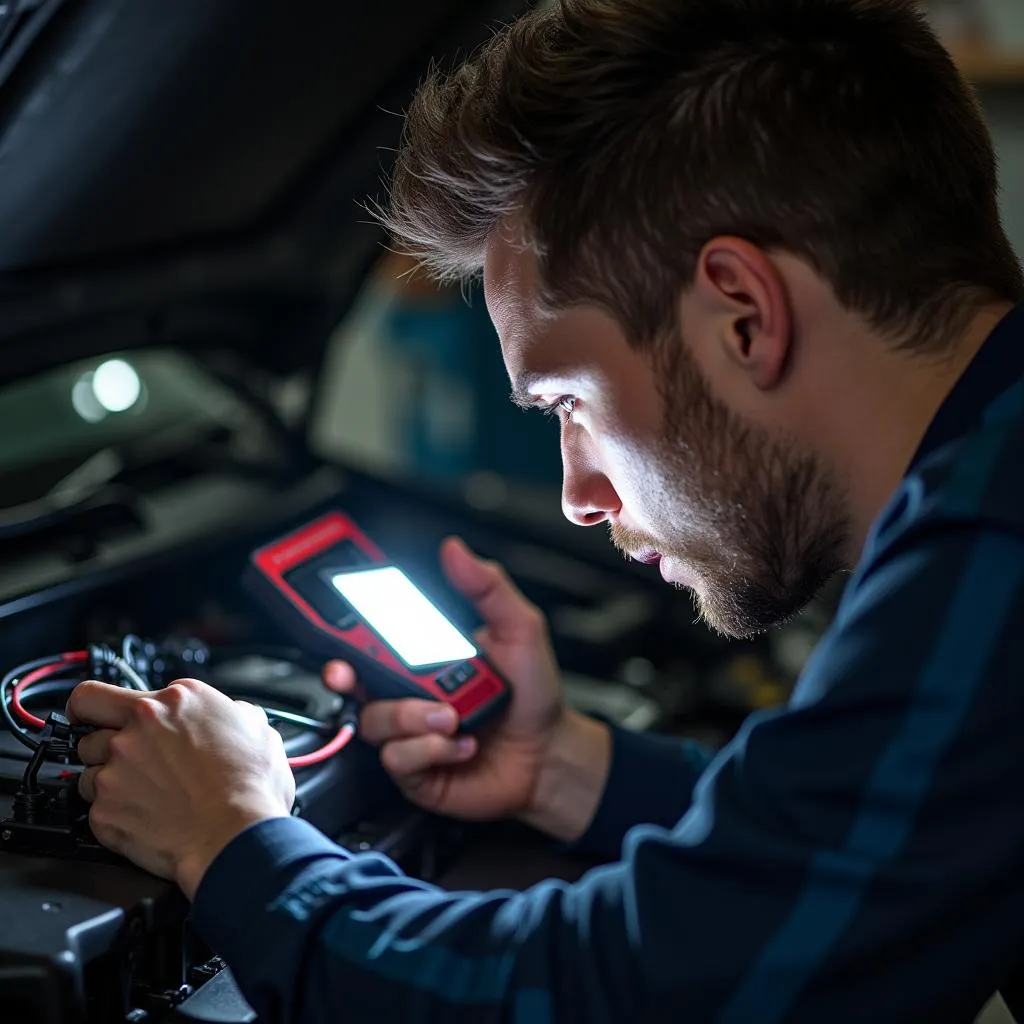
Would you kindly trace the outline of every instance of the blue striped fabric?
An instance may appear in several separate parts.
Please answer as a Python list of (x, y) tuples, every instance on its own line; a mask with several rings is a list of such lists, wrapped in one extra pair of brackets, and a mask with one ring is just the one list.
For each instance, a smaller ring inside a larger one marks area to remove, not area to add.
[(193, 917), (201, 936), (228, 960), (262, 1020), (316, 1024), (353, 1019), (539, 1024), (666, 1021), (811, 1022), (967, 1022), (1024, 957), (1024, 497), (1024, 306), (1003, 321), (938, 413), (898, 493), (877, 521), (834, 624), (805, 669), (788, 707), (752, 716), (733, 742), (709, 762), (695, 747), (615, 732), (612, 771), (602, 804), (582, 844), (619, 860), (573, 884), (547, 883), (524, 893), (446, 893), (411, 879), (378, 854), (348, 855), (299, 819), (266, 822), (239, 836), (210, 867), (197, 895)]

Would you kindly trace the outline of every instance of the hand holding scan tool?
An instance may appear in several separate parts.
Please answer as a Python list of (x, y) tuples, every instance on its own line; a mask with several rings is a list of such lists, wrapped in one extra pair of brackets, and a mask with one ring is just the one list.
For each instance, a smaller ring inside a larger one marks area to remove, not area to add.
[(349, 517), (334, 511), (253, 553), (246, 583), (306, 653), (349, 661), (357, 668), (366, 696), (373, 699), (430, 698), (453, 706), (464, 730), (473, 730), (508, 704), (510, 687), (471, 642), (412, 581), (400, 568), (391, 563)]

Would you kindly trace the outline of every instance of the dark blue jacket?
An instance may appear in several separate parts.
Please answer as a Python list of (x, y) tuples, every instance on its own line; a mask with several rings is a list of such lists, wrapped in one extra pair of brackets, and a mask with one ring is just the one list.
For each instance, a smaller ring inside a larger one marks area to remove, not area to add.
[(751, 716), (735, 740), (707, 765), (693, 747), (617, 732), (610, 780), (585, 843), (622, 859), (574, 884), (547, 882), (525, 892), (449, 893), (406, 877), (382, 855), (347, 853), (297, 819), (268, 821), (240, 835), (213, 864), (197, 893), (193, 923), (234, 969), (245, 994), (266, 1022), (443, 1021), (580, 1022), (806, 1022), (812, 1024), (968, 1021), (1024, 956), (1024, 307), (1017, 308), (994, 332), (937, 415), (899, 490), (875, 523), (833, 626), (810, 660), (787, 707)]

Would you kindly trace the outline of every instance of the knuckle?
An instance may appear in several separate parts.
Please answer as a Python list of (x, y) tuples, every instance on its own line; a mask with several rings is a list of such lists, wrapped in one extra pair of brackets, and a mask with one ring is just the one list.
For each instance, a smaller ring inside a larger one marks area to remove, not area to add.
[(92, 775), (96, 771), (92, 768), (88, 768), (80, 774), (78, 781), (78, 787), (79, 795), (85, 800), (90, 803), (93, 801), (94, 797), (92, 786)]
[(122, 731), (118, 731), (111, 736), (108, 742), (109, 757), (123, 757), (129, 754), (132, 746), (129, 736)]
[(112, 778), (109, 772), (104, 771), (102, 766), (95, 768), (91, 783), (91, 788), (94, 795), (97, 799), (105, 796), (109, 796), (112, 788)]
[(496, 581), (504, 585), (511, 585), (511, 579), (504, 565), (499, 561), (492, 559), (485, 559), (483, 564), (487, 572), (494, 577)]
[[(133, 702), (131, 710), (131, 717), (134, 722), (143, 725), (157, 721), (161, 715), (161, 702), (156, 699), (148, 697), (143, 697)], [(173, 697), (171, 700), (164, 699), (163, 703), (168, 703), (175, 706)]]
[(176, 679), (166, 686), (163, 690), (159, 692), (165, 703), (173, 707), (178, 707), (189, 697), (194, 690), (192, 685), (193, 681), (188, 679)]
[(242, 700), (236, 700), (234, 703), (237, 709), (243, 714), (253, 719), (254, 722), (269, 725), (269, 720), (264, 708), (250, 701)]

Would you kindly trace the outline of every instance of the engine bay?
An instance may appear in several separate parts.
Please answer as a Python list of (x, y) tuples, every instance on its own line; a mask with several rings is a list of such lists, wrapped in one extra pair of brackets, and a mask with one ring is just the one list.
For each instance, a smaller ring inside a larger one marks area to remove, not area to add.
[[(104, 435), (83, 449), (78, 431), (73, 453), (51, 442), (50, 459), (81, 468), (107, 455), (119, 472), (98, 475), (61, 502), (54, 498), (54, 469), (43, 471), (39, 454), (7, 502), (0, 612), (3, 621), (0, 756), (0, 1019), (21, 1024), (163, 1020), (246, 1021), (249, 1011), (221, 962), (188, 931), (188, 905), (172, 885), (150, 876), (98, 846), (88, 828), (87, 807), (77, 794), (76, 727), (62, 715), (73, 685), (88, 677), (148, 690), (185, 676), (199, 677), (232, 697), (262, 705), (281, 734), (297, 775), (296, 812), (352, 850), (380, 849), (417, 876), (433, 881), (459, 853), (464, 827), (426, 815), (405, 802), (381, 769), (375, 750), (351, 735), (356, 709), (321, 684), (319, 662), (301, 650), (239, 584), (252, 551), (270, 539), (332, 508), (358, 516), (393, 556), (422, 578), (441, 583), (436, 554), (442, 537), (457, 532), (482, 554), (503, 561), (524, 592), (547, 613), (571, 702), (637, 729), (695, 727), (727, 735), (749, 707), (749, 692), (730, 709), (722, 678), (743, 679), (742, 658), (724, 670), (735, 654), (693, 623), (688, 597), (662, 593), (655, 578), (606, 550), (605, 538), (569, 533), (512, 505), (480, 511), (458, 494), (439, 493), (326, 463), (287, 463), (260, 412), (222, 388), (223, 407), (239, 406), (214, 437), (179, 412), (176, 439), (146, 448), (160, 424), (138, 424), (123, 443)], [(747, 648), (750, 657), (783, 681), (768, 649)], [(60, 380), (70, 399), (83, 373), (95, 372), (103, 361)], [(145, 364), (120, 355), (153, 390), (159, 386)], [(98, 514), (110, 506), (133, 508), (132, 517)], [(460, 609), (463, 623), (472, 627), (471, 609)]]

